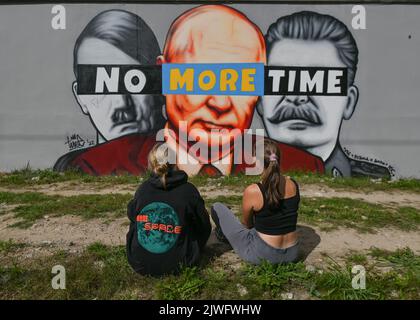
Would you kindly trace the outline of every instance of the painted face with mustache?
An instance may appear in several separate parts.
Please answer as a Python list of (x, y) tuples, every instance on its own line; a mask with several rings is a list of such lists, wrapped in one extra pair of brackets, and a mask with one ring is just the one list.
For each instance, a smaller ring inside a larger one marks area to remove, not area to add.
[[(258, 107), (258, 112), (261, 116), (268, 136), (275, 140), (300, 147), (326, 160), (333, 150), (337, 142), (342, 121), (350, 119), (357, 102), (358, 92), (356, 86), (349, 86), (347, 96), (263, 96)], [(279, 66), (334, 67), (345, 67), (332, 43), (328, 41), (311, 41), (286, 39), (278, 42), (272, 47), (268, 59), (268, 64)]]
[(267, 120), (274, 124), (279, 124), (283, 122), (290, 121), (294, 123), (289, 126), (295, 130), (304, 130), (308, 126), (317, 126), (322, 124), (319, 116), (317, 112), (317, 108), (308, 96), (283, 96), (283, 98), (278, 104), (273, 111), (273, 114)]
[(87, 110), (86, 114), (88, 114), (93, 124), (104, 141), (112, 140), (124, 135), (135, 133), (150, 133), (155, 129), (157, 118), (156, 110), (161, 110), (161, 108), (152, 108), (155, 103), (153, 97), (145, 95), (93, 95), (89, 96), (81, 96), (84, 101), (84, 105)]
[[(84, 114), (89, 115), (91, 122), (98, 131), (98, 143), (115, 139), (121, 136), (133, 133), (151, 133), (164, 126), (164, 119), (162, 115), (162, 111), (163, 97), (148, 95), (113, 95), (109, 94), (99, 95), (77, 95), (77, 83), (73, 83), (73, 91), (78, 102)], [(78, 64), (139, 64), (139, 62), (126, 54), (114, 46), (102, 40), (91, 38), (83, 41), (78, 51)]]

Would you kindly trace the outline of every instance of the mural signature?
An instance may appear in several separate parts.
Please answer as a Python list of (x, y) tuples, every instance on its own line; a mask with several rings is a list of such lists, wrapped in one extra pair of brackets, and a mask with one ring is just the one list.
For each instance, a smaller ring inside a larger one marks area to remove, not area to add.
[(78, 134), (72, 134), (69, 136), (67, 136), (65, 144), (68, 146), (69, 150), (70, 151), (71, 151), (84, 148), (87, 147), (93, 146), (95, 145), (95, 141), (87, 139), (88, 138), (83, 138)]

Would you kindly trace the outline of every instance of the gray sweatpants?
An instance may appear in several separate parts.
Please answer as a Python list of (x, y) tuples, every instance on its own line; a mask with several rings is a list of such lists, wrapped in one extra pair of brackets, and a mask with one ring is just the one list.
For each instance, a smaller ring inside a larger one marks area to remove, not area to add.
[(244, 260), (253, 264), (260, 264), (264, 259), (273, 264), (295, 262), (298, 258), (298, 243), (288, 248), (282, 249), (273, 247), (268, 244), (262, 239), (260, 237), (255, 229), (247, 229), (238, 219), (231, 210), (221, 203), (215, 203), (211, 209), (213, 213), (217, 215), (221, 230), (237, 254)]

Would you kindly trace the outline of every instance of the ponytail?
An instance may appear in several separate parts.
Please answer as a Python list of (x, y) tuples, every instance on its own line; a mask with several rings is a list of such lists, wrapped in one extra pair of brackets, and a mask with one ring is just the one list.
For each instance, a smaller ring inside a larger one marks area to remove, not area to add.
[(284, 177), (282, 177), (280, 169), (280, 158), (281, 156), (280, 151), (277, 145), (274, 141), (265, 138), (264, 143), (264, 169), (262, 175), (262, 184), (266, 193), (266, 198), (269, 206), (277, 206), (284, 197), (284, 193), (285, 181)]
[(148, 168), (154, 173), (160, 177), (164, 189), (166, 189), (166, 177), (173, 165), (169, 164), (168, 159), (168, 149), (163, 143), (158, 143), (153, 147), (149, 153), (148, 160)]

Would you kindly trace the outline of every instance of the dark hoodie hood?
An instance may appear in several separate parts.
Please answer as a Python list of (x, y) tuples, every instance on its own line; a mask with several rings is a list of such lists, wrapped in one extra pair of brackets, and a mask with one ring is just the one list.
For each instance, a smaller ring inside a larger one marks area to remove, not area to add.
[(170, 170), (166, 176), (166, 188), (163, 187), (162, 179), (159, 175), (152, 173), (149, 179), (150, 183), (155, 187), (159, 189), (171, 190), (172, 189), (187, 182), (188, 180), (188, 175), (184, 172), (186, 171), (178, 170)]

